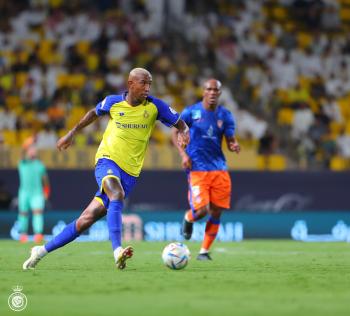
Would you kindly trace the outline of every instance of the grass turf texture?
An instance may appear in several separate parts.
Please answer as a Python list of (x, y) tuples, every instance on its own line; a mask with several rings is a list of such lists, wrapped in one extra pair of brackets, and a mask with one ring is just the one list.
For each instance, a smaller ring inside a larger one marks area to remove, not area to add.
[(115, 268), (109, 243), (74, 243), (50, 254), (40, 262), (35, 271), (22, 271), (22, 264), (29, 254), (30, 244), (23, 245), (12, 241), (0, 241), (0, 315), (14, 315), (6, 303), (14, 285), (21, 285), (28, 299), (28, 306), (18, 315), (128, 315), (152, 316), (191, 315), (231, 315), (299, 315), (350, 315), (350, 245), (345, 243), (302, 243), (290, 241), (245, 241), (241, 243), (216, 243), (212, 251), (213, 262), (202, 262), (195, 260), (200, 244), (187, 242), (193, 256), (185, 270), (175, 271), (166, 268), (161, 261), (161, 251), (167, 243), (134, 242), (135, 254), (124, 271), (119, 271)]

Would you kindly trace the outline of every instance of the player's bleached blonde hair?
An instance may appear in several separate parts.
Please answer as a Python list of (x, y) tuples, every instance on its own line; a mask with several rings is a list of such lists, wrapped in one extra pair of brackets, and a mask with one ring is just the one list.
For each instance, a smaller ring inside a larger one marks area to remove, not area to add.
[(134, 79), (132, 78), (143, 76), (147, 76), (151, 78), (152, 78), (152, 77), (151, 73), (147, 70), (143, 68), (135, 68), (131, 70), (129, 74), (129, 80)]

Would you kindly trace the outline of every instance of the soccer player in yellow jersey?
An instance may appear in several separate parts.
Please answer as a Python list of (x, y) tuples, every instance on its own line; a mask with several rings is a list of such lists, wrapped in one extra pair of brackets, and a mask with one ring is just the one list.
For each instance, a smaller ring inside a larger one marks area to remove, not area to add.
[(128, 79), (128, 91), (119, 95), (109, 95), (93, 109), (87, 112), (77, 125), (57, 142), (58, 149), (63, 150), (69, 147), (72, 143), (76, 133), (103, 115), (109, 115), (110, 119), (105, 131), (96, 155), (95, 175), (99, 188), (94, 198), (82, 213), (78, 219), (67, 225), (61, 233), (43, 246), (33, 247), (30, 258), (23, 263), (23, 270), (34, 269), (40, 259), (50, 252), (67, 244), (75, 239), (95, 222), (107, 214), (107, 223), (114, 256), (116, 264), (119, 269), (124, 269), (126, 265), (126, 260), (133, 256), (133, 247), (122, 248), (121, 242), (122, 222), (122, 212), (123, 202), (134, 186), (140, 173), (143, 163), (146, 149), (156, 120), (159, 120), (169, 127), (173, 126), (178, 129), (178, 145), (184, 147), (189, 143), (189, 130), (185, 122), (179, 118), (179, 114), (162, 100), (149, 96), (152, 79), (151, 73), (142, 68), (136, 68), (130, 71)]

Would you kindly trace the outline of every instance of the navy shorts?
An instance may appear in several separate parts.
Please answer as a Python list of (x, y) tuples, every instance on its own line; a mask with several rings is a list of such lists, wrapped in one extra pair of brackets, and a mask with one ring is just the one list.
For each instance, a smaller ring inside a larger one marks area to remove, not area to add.
[(95, 177), (99, 187), (99, 190), (96, 192), (95, 196), (107, 209), (109, 204), (109, 200), (108, 196), (104, 193), (102, 184), (104, 180), (109, 177), (115, 177), (119, 179), (124, 190), (125, 198), (129, 195), (137, 181), (137, 177), (132, 176), (127, 173), (123, 170), (113, 161), (105, 158), (100, 158), (95, 167)]

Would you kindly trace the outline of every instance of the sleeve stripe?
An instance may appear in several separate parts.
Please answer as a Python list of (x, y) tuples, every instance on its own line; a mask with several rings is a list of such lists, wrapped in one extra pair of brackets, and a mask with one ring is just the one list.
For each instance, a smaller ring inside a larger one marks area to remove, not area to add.
[(181, 118), (180, 114), (178, 117), (178, 118), (175, 123), (174, 123), (170, 126), (173, 126), (177, 124)]

